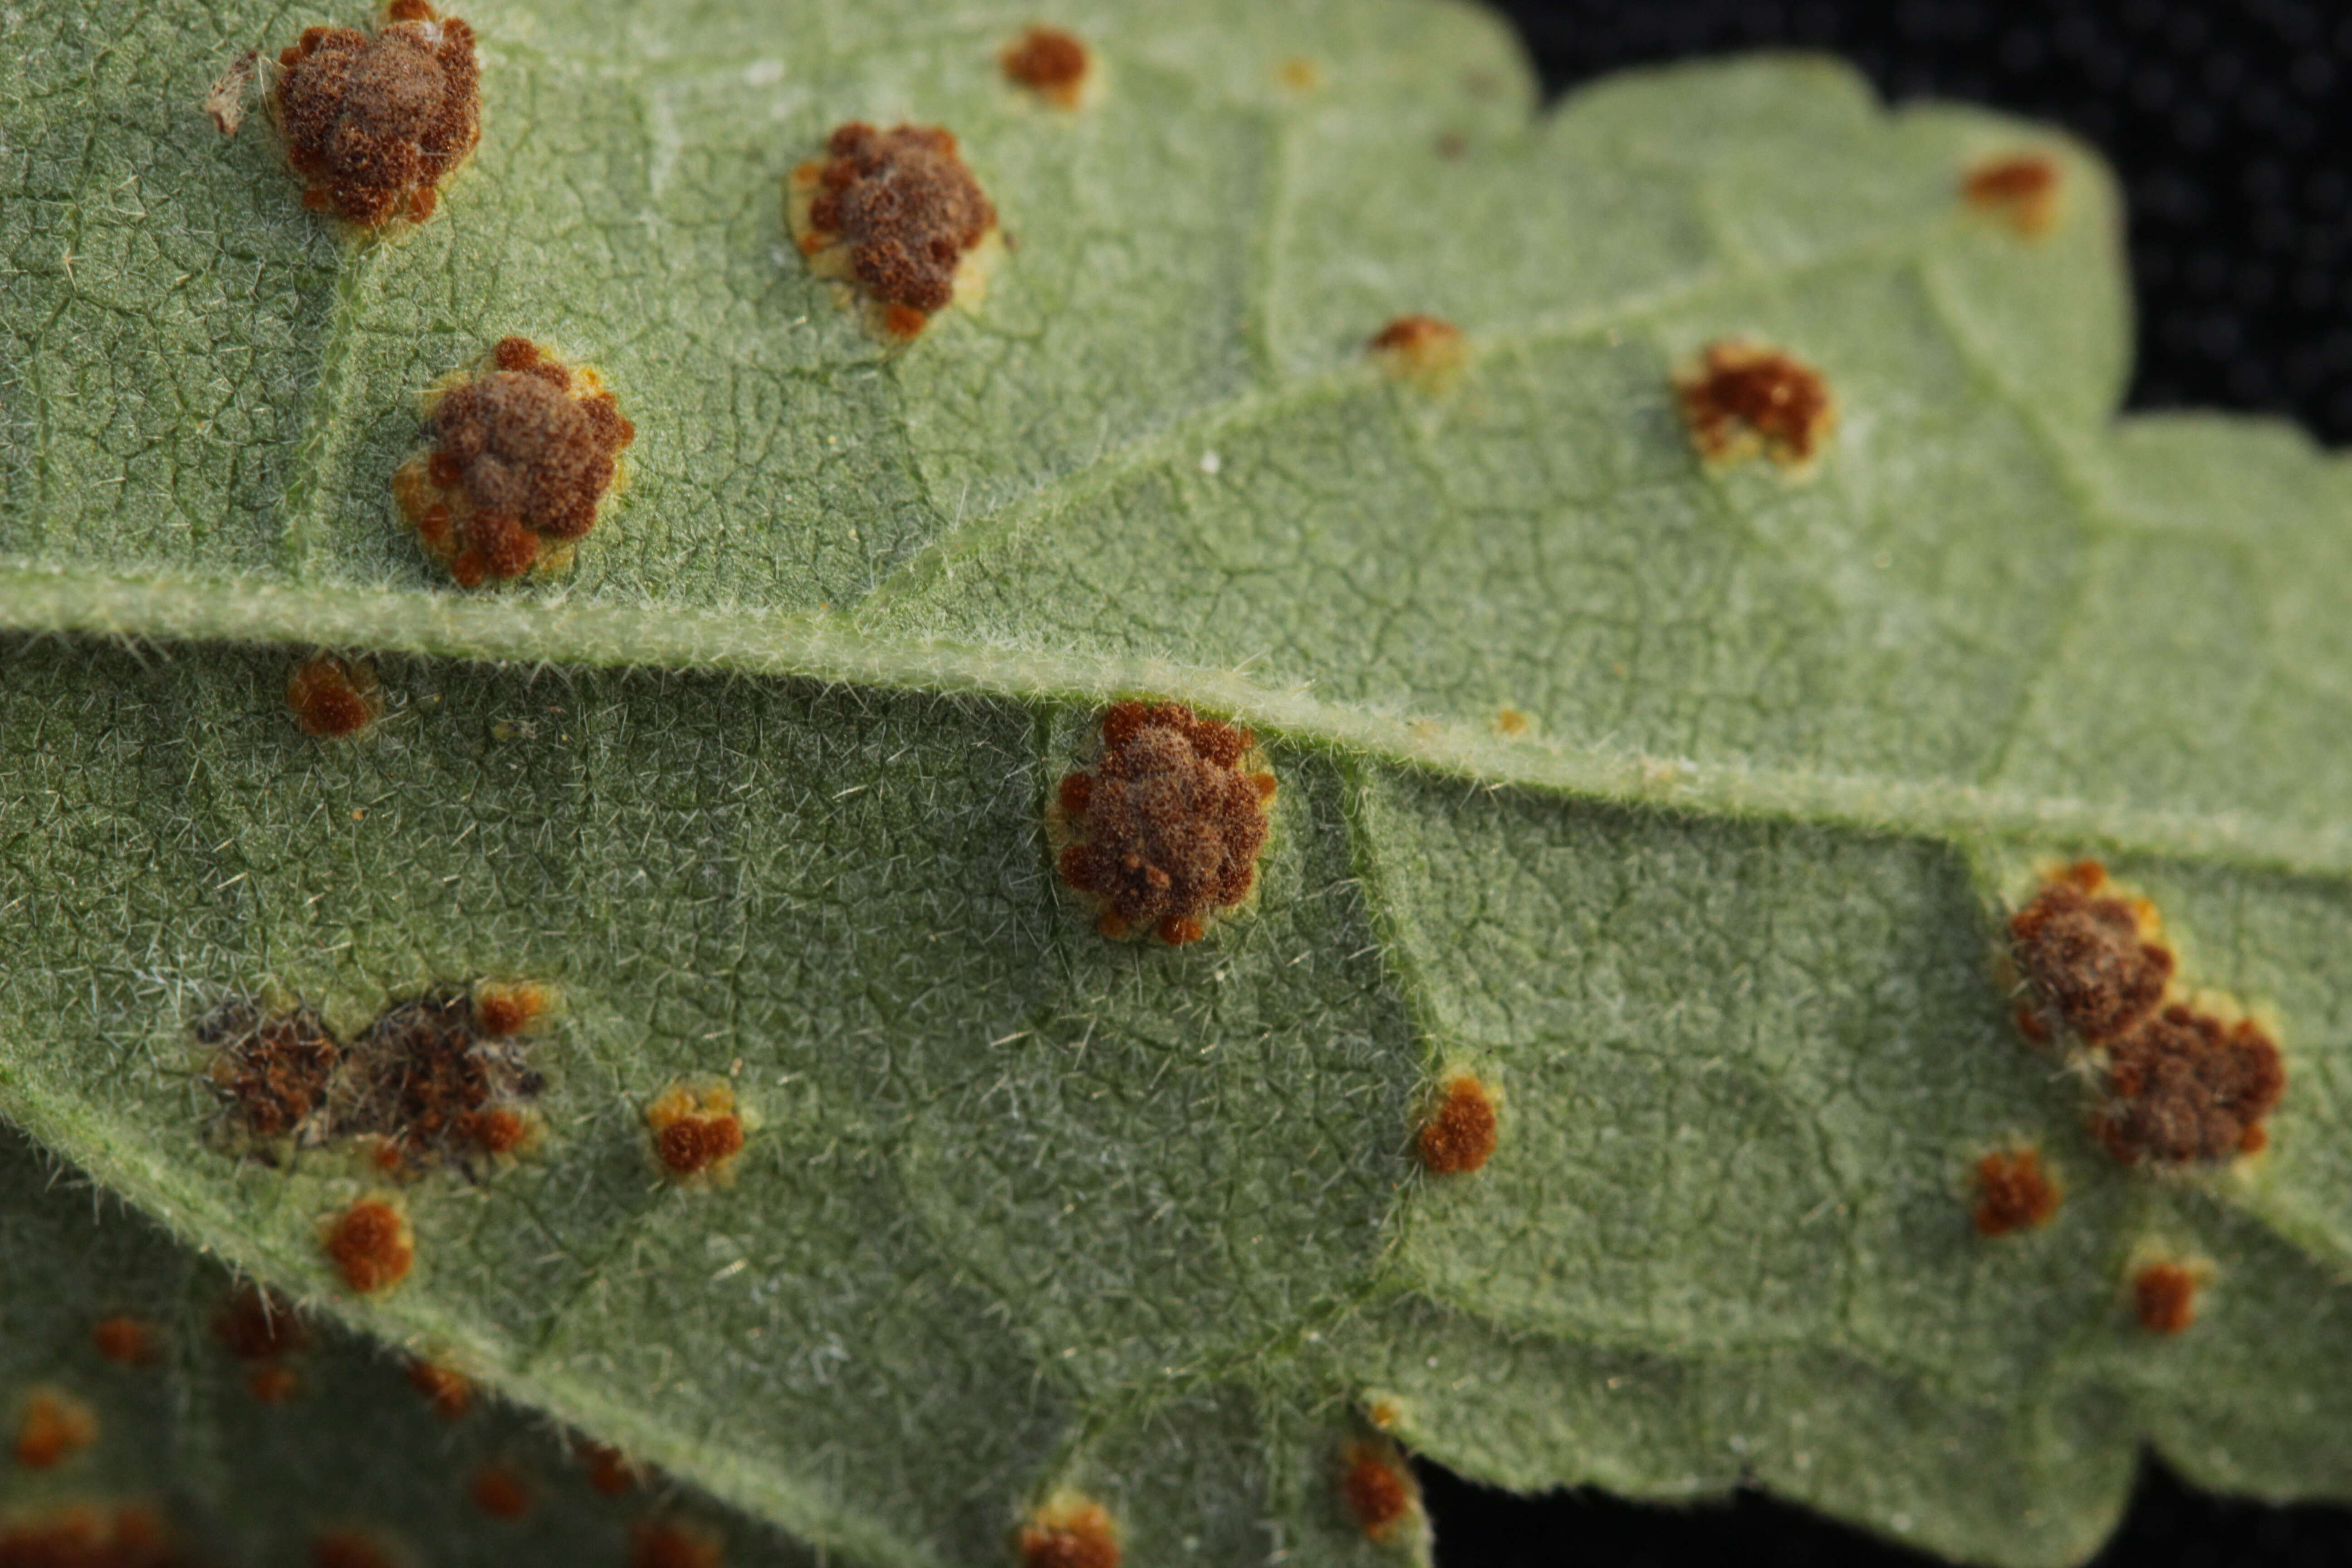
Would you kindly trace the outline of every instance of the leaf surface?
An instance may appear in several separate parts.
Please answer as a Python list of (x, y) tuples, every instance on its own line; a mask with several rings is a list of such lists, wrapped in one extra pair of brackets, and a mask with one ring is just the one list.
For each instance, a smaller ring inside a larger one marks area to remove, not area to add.
[[(1885, 112), (1838, 67), (1787, 58), (1625, 77), (1534, 118), (1524, 69), (1490, 20), (1444, 5), (1068, 7), (1105, 68), (1101, 100), (1068, 115), (1005, 84), (994, 55), (1032, 17), (998, 5), (730, 5), (484, 8), (485, 138), (432, 221), (394, 240), (350, 240), (300, 206), (265, 125), (224, 143), (193, 107), (229, 49), (281, 44), (306, 18), (259, 5), (16, 16), (0, 87), (0, 1110), (173, 1233), (389, 1342), (443, 1346), (499, 1390), (821, 1548), (882, 1563), (987, 1563), (1059, 1488), (1108, 1503), (1134, 1562), (1376, 1559), (1343, 1505), (1340, 1457), (1371, 1423), (1475, 1477), (1691, 1497), (1748, 1479), (1958, 1556), (2068, 1563), (2095, 1547), (2148, 1441), (2194, 1477), (2265, 1495), (2339, 1496), (2352, 1142), (2342, 1132), (2348, 696), (2343, 470), (2273, 427), (2188, 416), (2109, 423), (2129, 339), (2106, 174), (2053, 132), (1942, 105)], [(411, 1183), (415, 1277), (366, 1300), (332, 1282), (318, 1223), (382, 1181), (347, 1151), (242, 1161), (224, 1145), (192, 1027), (226, 995), (302, 997), (350, 1032), (396, 998), (488, 977), (547, 982), (545, 1141), (513, 1167)], [(2285, 1045), (2291, 1087), (2263, 1158), (2175, 1180), (2116, 1169), (2084, 1130), (2080, 1088), (2019, 1045), (1996, 963), (2000, 921), (2049, 860), (2092, 852), (2157, 904), (2192, 981), (2260, 1010)], [(1044, 804), (1114, 694), (1180, 699), (1255, 726), (1282, 782), (1259, 890), (1195, 947), (1107, 942), (1054, 875)], [(424, 442), (418, 395), (509, 333), (599, 367), (637, 427), (627, 482), (568, 574), (497, 594), (453, 589), (396, 521), (389, 475)], [(846, 118), (950, 126), (1017, 240), (980, 299), (893, 350), (804, 271), (782, 224), (782, 180)], [(1669, 375), (1726, 337), (1778, 343), (1826, 374), (1841, 420), (1812, 473), (1698, 462)], [(754, 1123), (731, 1185), (662, 1182), (642, 1118), (669, 1082), (728, 1080)], [(285, 675), (311, 646), (372, 650), (389, 708), (371, 735), (327, 746), (288, 721)], [(2011, 1138), (2037, 1141), (2067, 1192), (2050, 1227), (1988, 1243), (1967, 1222), (1971, 1162)], [(1430, 1178), (1411, 1152), (1430, 1081), (1469, 1067), (1499, 1090), (1501, 1146), (1475, 1176)], [(1964, 170), (2024, 150), (2056, 161), (2061, 221), (2033, 241), (1958, 201)], [(2127, 1269), (2150, 1247), (2213, 1265), (2198, 1327), (2158, 1342), (2132, 1324)], [(1386, 375), (1362, 344), (1408, 310), (1460, 325), (1469, 363), (1446, 388)]]

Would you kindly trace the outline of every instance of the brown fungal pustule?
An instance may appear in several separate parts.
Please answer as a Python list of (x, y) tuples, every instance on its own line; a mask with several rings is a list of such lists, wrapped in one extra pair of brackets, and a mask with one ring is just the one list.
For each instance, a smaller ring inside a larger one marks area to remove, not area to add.
[(602, 1444), (582, 1441), (576, 1445), (576, 1452), (586, 1472), (590, 1487), (602, 1496), (610, 1498), (626, 1495), (640, 1484), (643, 1475), (642, 1468), (620, 1450)]
[(0, 1524), (0, 1564), (7, 1568), (165, 1568), (190, 1561), (174, 1547), (157, 1512), (143, 1506), (127, 1506), (108, 1510), (79, 1503), (28, 1515), (14, 1514)]
[(410, 1362), (406, 1374), (411, 1386), (426, 1398), (438, 1416), (446, 1421), (457, 1421), (471, 1409), (476, 1389), (472, 1380), (452, 1367), (422, 1359)]
[(517, 1521), (530, 1514), (533, 1501), (532, 1490), (520, 1474), (510, 1466), (491, 1463), (478, 1469), (471, 1479), (468, 1490), (476, 1507), (484, 1514), (501, 1521)]
[(1481, 1168), (1492, 1155), (1497, 1142), (1497, 1117), (1491, 1091), (1476, 1078), (1465, 1072), (1445, 1079), (1424, 1115), (1415, 1142), (1423, 1167), (1437, 1175), (1466, 1174)]
[(390, 1288), (407, 1277), (415, 1259), (414, 1237), (404, 1216), (394, 1204), (381, 1197), (362, 1200), (323, 1223), (320, 1243), (346, 1285), (356, 1293), (372, 1294)]
[(2105, 1047), (2105, 1083), (2110, 1098), (2095, 1119), (2094, 1130), (2111, 1156), (2122, 1163), (2168, 1164), (2222, 1161), (2261, 1150), (2268, 1142), (2263, 1120), (2284, 1096), (2284, 1070), (2278, 1048), (2265, 1030), (2249, 1019), (2230, 1024), (2187, 1005), (2175, 1004)]
[(325, 740), (355, 735), (371, 726), (380, 712), (375, 677), (365, 663), (350, 664), (331, 655), (320, 655), (298, 665), (289, 679), (286, 693), (288, 707), (298, 725), (307, 733)]
[(29, 1392), (19, 1413), (13, 1450), (17, 1463), (26, 1468), (49, 1469), (91, 1446), (99, 1438), (99, 1419), (87, 1404), (70, 1394), (48, 1385), (37, 1385)]
[(289, 1303), (262, 1289), (247, 1285), (236, 1289), (214, 1321), (214, 1333), (232, 1356), (244, 1361), (263, 1361), (301, 1352), (308, 1347), (308, 1331)]
[(1978, 1161), (1974, 1171), (1977, 1199), (1971, 1216), (1976, 1230), (1985, 1237), (1997, 1237), (2045, 1224), (2060, 1207), (2063, 1195), (2043, 1170), (2038, 1150), (2023, 1148), (1988, 1153)]
[(677, 1520), (638, 1521), (631, 1529), (630, 1568), (719, 1568), (725, 1560), (724, 1540), (710, 1530)]
[(435, 211), (439, 188), (473, 151), (480, 133), (479, 75), (473, 30), (459, 18), (436, 18), (429, 5), (404, 0), (373, 37), (352, 28), (312, 26), (281, 54), (269, 100), (294, 172), (306, 182), (304, 205), (373, 228), (400, 218), (421, 222)]
[(247, 1384), (249, 1394), (257, 1403), (272, 1405), (283, 1404), (294, 1397), (300, 1388), (299, 1375), (291, 1368), (279, 1363), (268, 1363), (252, 1369), (248, 1373)]
[(1022, 1568), (1119, 1568), (1123, 1554), (1115, 1523), (1107, 1510), (1098, 1503), (1080, 1498), (1064, 1496), (1041, 1510), (1017, 1534), (1017, 1550)]
[(1349, 1443), (1343, 1453), (1340, 1489), (1350, 1512), (1366, 1537), (1376, 1542), (1390, 1542), (1421, 1510), (1417, 1486), (1391, 1445), (1380, 1443)]
[(1464, 333), (1451, 322), (1431, 315), (1412, 314), (1393, 319), (1369, 341), (1368, 351), (1391, 375), (1430, 389), (1442, 389), (1455, 382), (1466, 358)]
[(445, 564), (459, 585), (469, 587), (569, 565), (576, 545), (597, 522), (600, 505), (620, 475), (619, 454), (634, 441), (635, 430), (593, 369), (571, 366), (525, 338), (509, 336), (494, 346), (486, 366), (436, 391), (426, 408), (436, 437), (433, 451), (411, 459), (394, 473), (394, 496), (425, 551)]
[(647, 1107), (645, 1119), (652, 1136), (655, 1155), (665, 1174), (677, 1181), (729, 1178), (734, 1160), (744, 1145), (744, 1130), (731, 1089), (722, 1083), (701, 1086), (682, 1084), (672, 1086)]
[(394, 1552), (362, 1531), (340, 1529), (320, 1534), (312, 1538), (310, 1555), (311, 1568), (395, 1568), (400, 1560)]
[(2062, 1027), (2087, 1045), (2116, 1038), (2155, 1014), (2175, 973), (2175, 955), (2158, 938), (2154, 909), (2145, 900), (2114, 895), (2103, 865), (2087, 859), (2070, 865), (2048, 879), (2034, 898), (2010, 920), (2009, 930), (2015, 963), (2028, 987), (2028, 1009), (2021, 1015), (2029, 1036), (2039, 1039)]
[(552, 991), (543, 984), (523, 984), (478, 985), (474, 997), (475, 1025), (481, 1035), (499, 1039), (520, 1034), (545, 1014), (552, 1004)]
[(978, 280), (966, 264), (996, 229), (996, 211), (960, 156), (954, 136), (940, 128), (902, 124), (886, 132), (862, 122), (850, 122), (831, 133), (825, 160), (802, 164), (791, 176), (788, 216), (796, 241), (814, 274), (854, 284), (872, 302), (884, 332), (901, 341), (919, 335), (929, 319)]
[(90, 1340), (99, 1355), (120, 1365), (134, 1367), (152, 1365), (161, 1360), (162, 1351), (160, 1330), (152, 1321), (127, 1314), (113, 1314), (102, 1320), (93, 1327)]
[[(517, 1104), (538, 1095), (543, 1080), (526, 1060), (526, 1040), (519, 1034), (492, 1035), (484, 1028), (478, 1001), (458, 987), (435, 990), (386, 1009), (352, 1045), (351, 1101), (341, 1131), (377, 1135), (398, 1151), (400, 1165), (422, 1168), (446, 1161), (511, 1152), (528, 1141), (529, 1129)], [(530, 1019), (494, 1006), (492, 1021), (521, 1029)]]
[(2131, 1279), (2136, 1316), (2144, 1331), (2165, 1335), (2179, 1334), (2194, 1324), (2201, 1270), (2176, 1261), (2158, 1261), (2140, 1267)]
[(1102, 754), (1093, 770), (1065, 776), (1048, 813), (1061, 879), (1097, 909), (1098, 930), (1113, 940), (1148, 931), (1172, 946), (1201, 941), (1212, 918), (1244, 902), (1253, 889), (1277, 782), (1255, 755), (1253, 733), (1244, 728), (1199, 718), (1182, 705), (1122, 702), (1107, 710), (1101, 722)]
[(1979, 163), (1968, 169), (1960, 183), (1961, 196), (1970, 208), (1998, 217), (2025, 237), (2036, 237), (2052, 228), (2059, 210), (2060, 172), (2054, 160), (2042, 153), (2000, 154)]
[(999, 59), (1007, 79), (1032, 91), (1061, 109), (1079, 108), (1091, 76), (1092, 58), (1085, 43), (1069, 32), (1050, 26), (1034, 26), (1002, 51)]
[(343, 1058), (344, 1047), (316, 1010), (303, 1004), (283, 1012), (267, 1011), (256, 998), (233, 995), (213, 1009), (195, 1026), (197, 1042), (212, 1052), (206, 1077), (230, 1126), (265, 1159), (275, 1159), (274, 1146), (289, 1140), (299, 1144), (315, 1143), (326, 1136), (330, 1091)]
[(1709, 344), (1696, 362), (1672, 378), (1683, 416), (1699, 455), (1713, 463), (1743, 460), (1759, 448), (1783, 468), (1801, 468), (1813, 460), (1835, 423), (1835, 405), (1828, 384), (1821, 372), (1778, 350), (1730, 339)]

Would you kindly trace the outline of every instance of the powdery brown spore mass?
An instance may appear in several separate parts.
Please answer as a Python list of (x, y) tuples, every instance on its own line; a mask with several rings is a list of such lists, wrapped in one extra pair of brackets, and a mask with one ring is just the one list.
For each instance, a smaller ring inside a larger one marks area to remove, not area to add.
[(2249, 1020), (2228, 1024), (2182, 1005), (2173, 1005), (2107, 1047), (2106, 1083), (2113, 1100), (2097, 1116), (2093, 1128), (2108, 1152), (2119, 1162), (2168, 1164), (2222, 1161), (2263, 1148), (2268, 1139), (2262, 1121), (2283, 1098), (2285, 1078), (2277, 1047), (2265, 1032)]
[(1210, 916), (1240, 904), (1249, 894), (1268, 830), (1267, 807), (1277, 787), (1272, 773), (1244, 767), (1255, 741), (1249, 730), (1198, 718), (1186, 706), (1129, 702), (1113, 706), (1101, 720), (1102, 755), (1094, 771), (1069, 773), (1062, 780), (1056, 799), (1061, 820), (1074, 837), (1058, 853), (1058, 872), (1068, 886), (1097, 902), (1101, 932), (1115, 939), (1148, 929), (1173, 946), (1201, 940)]
[(2158, 1262), (2142, 1268), (2133, 1278), (2134, 1305), (2141, 1327), (2148, 1332), (2168, 1335), (2180, 1333), (2194, 1324), (2200, 1281), (2195, 1270), (2176, 1262)]
[(1089, 1503), (1065, 1503), (1049, 1509), (1020, 1531), (1017, 1545), (1022, 1568), (1119, 1568), (1123, 1554), (1110, 1515), (1098, 1504)]
[(1706, 346), (1696, 366), (1675, 377), (1675, 387), (1686, 426), (1701, 456), (1714, 461), (1736, 461), (1759, 446), (1781, 467), (1799, 468), (1811, 461), (1835, 424), (1835, 409), (1827, 381), (1819, 371), (1778, 350), (1735, 341), (1722, 341)]
[(1478, 1170), (1491, 1156), (1497, 1142), (1497, 1118), (1491, 1095), (1477, 1079), (1465, 1074), (1450, 1079), (1422, 1124), (1416, 1143), (1424, 1168), (1438, 1175), (1465, 1174)]
[(290, 165), (307, 183), (304, 204), (371, 227), (402, 217), (421, 222), (435, 211), (438, 187), (473, 151), (480, 133), (479, 77), (473, 30), (460, 18), (438, 19), (422, 0), (397, 0), (387, 24), (372, 37), (352, 28), (310, 27), (281, 55), (270, 104), (287, 142)]
[(677, 1181), (724, 1173), (743, 1147), (744, 1132), (731, 1089), (722, 1085), (699, 1089), (680, 1084), (667, 1090), (646, 1108), (646, 1119), (653, 1138), (656, 1156), (667, 1174)]
[(320, 655), (299, 665), (289, 679), (287, 696), (289, 710), (305, 733), (322, 739), (337, 739), (354, 735), (367, 729), (377, 717), (376, 682), (363, 666), (352, 666), (333, 656)]
[(944, 129), (902, 124), (886, 132), (863, 122), (849, 122), (832, 132), (824, 162), (802, 166), (793, 178), (807, 198), (804, 223), (794, 223), (799, 247), (821, 273), (831, 264), (883, 309), (885, 329), (902, 339), (919, 334), (929, 317), (954, 299), (959, 267), (997, 225), (995, 209), (959, 155), (956, 139)]
[(348, 1288), (366, 1295), (388, 1289), (406, 1277), (415, 1262), (414, 1241), (404, 1215), (391, 1203), (379, 1199), (365, 1199), (352, 1205), (328, 1222), (322, 1244)]
[(2058, 1211), (2063, 1196), (2043, 1170), (2038, 1151), (2025, 1149), (1989, 1153), (1978, 1162), (1975, 1173), (1978, 1198), (1971, 1218), (1978, 1232), (1989, 1238), (2042, 1226)]
[(1970, 207), (2002, 218), (2021, 235), (2032, 238), (2049, 230), (2057, 216), (2060, 183), (2056, 162), (2042, 153), (2015, 153), (1990, 159), (1970, 168), (1961, 180), (1961, 195)]
[(1350, 1511), (1367, 1538), (1379, 1542), (1390, 1538), (1416, 1508), (1416, 1490), (1392, 1451), (1369, 1444), (1350, 1444), (1345, 1452), (1341, 1490)]
[(1001, 53), (1000, 62), (1008, 79), (1029, 89), (1060, 108), (1070, 109), (1079, 105), (1092, 63), (1087, 47), (1075, 36), (1059, 28), (1034, 26)]
[(2151, 938), (2152, 916), (2141, 904), (2105, 894), (2105, 873), (2095, 862), (2077, 862), (2051, 881), (2010, 921), (2010, 932), (2020, 967), (2039, 1006), (2025, 1026), (2063, 1026), (2088, 1043), (2112, 1039), (2152, 1016), (2161, 1000), (2176, 966), (2171, 951)]

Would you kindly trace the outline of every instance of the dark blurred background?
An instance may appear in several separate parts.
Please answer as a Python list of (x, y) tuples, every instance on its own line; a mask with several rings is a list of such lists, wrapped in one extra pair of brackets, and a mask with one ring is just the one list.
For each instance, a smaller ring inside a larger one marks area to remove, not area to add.
[[(1891, 100), (1929, 96), (1968, 100), (2058, 122), (2100, 148), (2119, 172), (2129, 203), (2130, 265), (2140, 319), (2131, 407), (2205, 406), (2287, 416), (2333, 447), (2352, 439), (2352, 5), (2264, 0), (2204, 5), (2128, 0), (2095, 4), (1893, 0), (1495, 0), (1516, 25), (1551, 95), (1619, 68), (1760, 47), (1816, 47), (1854, 61)], [(1703, 1510), (1649, 1508), (1572, 1493), (1531, 1500), (1490, 1492), (1428, 1466), (1421, 1471), (1444, 1568), (1791, 1568), (1801, 1565), (1925, 1568), (1935, 1562), (1751, 1495)], [(2266, 1507), (2200, 1495), (2151, 1465), (2126, 1523), (2098, 1561), (2100, 1568), (2336, 1568), (2352, 1564), (2352, 1510)]]

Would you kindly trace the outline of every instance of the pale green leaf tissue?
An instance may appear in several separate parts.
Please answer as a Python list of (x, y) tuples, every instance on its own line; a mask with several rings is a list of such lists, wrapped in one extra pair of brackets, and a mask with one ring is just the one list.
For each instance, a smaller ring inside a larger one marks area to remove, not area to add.
[[(0, 1156), (0, 1421), (45, 1383), (97, 1412), (100, 1441), (55, 1472), (0, 1467), (0, 1514), (72, 1498), (149, 1498), (228, 1561), (299, 1564), (320, 1531), (364, 1526), (428, 1562), (623, 1563), (633, 1522), (680, 1514), (725, 1533), (730, 1563), (1004, 1563), (1028, 1510), (1066, 1487), (1111, 1508), (1130, 1564), (1378, 1563), (1423, 1550), (1368, 1542), (1340, 1500), (1340, 1453), (1378, 1410), (1407, 1447), (1491, 1482), (1692, 1499), (1748, 1482), (1960, 1560), (2065, 1564), (2096, 1548), (2149, 1447), (2197, 1481), (2264, 1497), (2352, 1497), (2352, 482), (2289, 431), (2221, 417), (2115, 418), (2129, 344), (2114, 188), (2097, 161), (2051, 131), (1947, 105), (1887, 110), (1833, 63), (1774, 58), (1621, 77), (1538, 113), (1526, 68), (1494, 19), (1448, 4), (481, 3), (485, 139), (431, 222), (395, 242), (351, 241), (302, 206), (263, 116), (225, 142), (195, 107), (227, 58), (351, 13), (181, 0), (0, 13), (0, 1110), (25, 1133)], [(487, 975), (550, 982), (544, 1144), (511, 1169), (413, 1183), (415, 1274), (364, 1301), (334, 1282), (316, 1226), (367, 1184), (344, 1155), (239, 1162), (219, 1139), (192, 1026), (225, 994), (298, 994), (354, 1028), (389, 999)], [(2230, 1171), (2158, 1177), (2110, 1164), (2084, 1131), (2079, 1087), (2019, 1045), (1994, 965), (2000, 919), (2049, 858), (2095, 853), (2161, 907), (2187, 973), (2274, 1022), (2290, 1070), (2269, 1153)], [(1178, 699), (1255, 726), (1283, 784), (1258, 899), (1191, 948), (1108, 942), (1053, 875), (1043, 807), (1112, 695)], [(420, 392), (510, 332), (600, 367), (638, 429), (628, 483), (563, 577), (457, 591), (397, 521), (389, 475), (420, 443)], [(982, 301), (893, 349), (805, 272), (782, 223), (783, 177), (848, 118), (950, 126), (1015, 239)], [(1811, 475), (1700, 465), (1675, 414), (1670, 372), (1729, 336), (1780, 343), (1827, 374), (1842, 420)], [(659, 1181), (641, 1111), (674, 1078), (729, 1074), (757, 1122), (731, 1186)], [(314, 1328), (296, 1398), (261, 1405), (209, 1327), (236, 1272), (302, 1300)], [(1501, 1145), (1475, 1176), (1423, 1173), (1411, 1140), (1432, 1076), (1461, 1064), (1499, 1090)], [(2047, 1228), (1988, 1243), (1968, 1224), (1969, 1163), (2010, 1138), (2038, 1140), (2068, 1195)], [(369, 736), (322, 744), (288, 719), (286, 673), (320, 646), (371, 654), (389, 708)], [(1066, 114), (1005, 83), (995, 52), (1036, 19), (1078, 31), (1105, 68), (1099, 101)], [(1957, 199), (1972, 163), (2024, 150), (2058, 160), (2061, 221), (2032, 241)], [(2197, 1327), (2158, 1341), (2131, 1320), (2127, 1261), (2151, 1245), (2212, 1262)], [(1362, 345), (1407, 311), (1458, 323), (1470, 358), (1450, 389), (1385, 376)], [(386, 1347), (464, 1366), (499, 1397), (443, 1425)], [(656, 1468), (632, 1499), (593, 1494), (558, 1424)], [(103, 1363), (88, 1329), (113, 1310), (162, 1326), (160, 1367)], [(483, 1464), (527, 1476), (538, 1506), (505, 1523), (467, 1500)]]

